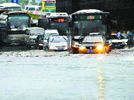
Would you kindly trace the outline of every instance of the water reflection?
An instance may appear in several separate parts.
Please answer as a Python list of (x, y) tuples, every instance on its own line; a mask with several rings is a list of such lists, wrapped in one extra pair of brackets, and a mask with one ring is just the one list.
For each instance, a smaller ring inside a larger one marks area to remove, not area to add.
[(99, 88), (99, 100), (106, 100), (104, 99), (105, 93), (105, 81), (104, 74), (104, 70), (102, 66), (100, 66), (98, 70), (99, 76), (98, 75)]

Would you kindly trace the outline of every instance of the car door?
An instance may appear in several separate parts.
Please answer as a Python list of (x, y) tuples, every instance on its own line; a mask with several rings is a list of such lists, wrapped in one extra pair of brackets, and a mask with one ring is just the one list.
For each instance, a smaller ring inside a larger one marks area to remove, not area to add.
[(25, 43), (28, 44), (29, 40), (29, 38), (30, 30), (26, 30), (25, 39)]

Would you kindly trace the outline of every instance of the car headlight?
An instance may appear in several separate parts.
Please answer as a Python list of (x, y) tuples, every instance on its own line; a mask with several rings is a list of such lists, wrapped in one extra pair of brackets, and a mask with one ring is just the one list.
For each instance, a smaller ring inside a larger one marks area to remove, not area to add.
[(39, 46), (43, 46), (43, 44), (39, 43)]
[(87, 49), (85, 48), (87, 47), (82, 46), (78, 49), (83, 50)]
[(103, 45), (99, 45), (95, 48), (98, 50), (102, 50), (104, 46)]
[(54, 46), (49, 46), (49, 49), (54, 49)]
[(74, 44), (73, 43), (73, 47), (80, 47), (78, 45)]
[(76, 42), (76, 43), (73, 44), (73, 47), (79, 47), (80, 45), (80, 44)]

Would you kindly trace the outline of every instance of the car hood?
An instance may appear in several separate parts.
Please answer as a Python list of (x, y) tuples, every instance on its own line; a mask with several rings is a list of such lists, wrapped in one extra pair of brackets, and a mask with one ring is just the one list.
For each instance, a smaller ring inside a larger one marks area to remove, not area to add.
[(67, 42), (60, 42), (58, 43), (49, 43), (49, 46), (67, 46)]
[(104, 43), (98, 43), (100, 44), (95, 43), (91, 44), (90, 43), (88, 44), (82, 44), (81, 46), (89, 47), (89, 46), (93, 47), (99, 45), (104, 45)]

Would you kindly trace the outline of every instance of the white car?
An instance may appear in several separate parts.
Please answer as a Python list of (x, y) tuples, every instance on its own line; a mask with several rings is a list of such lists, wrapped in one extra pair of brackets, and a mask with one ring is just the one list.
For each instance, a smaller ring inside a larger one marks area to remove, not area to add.
[(127, 46), (128, 39), (127, 39), (122, 36), (122, 38), (120, 40), (117, 35), (118, 34), (112, 34), (111, 37), (112, 38), (108, 41), (112, 43), (112, 48), (125, 48), (123, 47)]
[(36, 44), (36, 40), (39, 34), (40, 35), (44, 35), (45, 31), (43, 28), (37, 27), (31, 27), (26, 29), (25, 40), (26, 45), (28, 48), (32, 46), (35, 46)]
[(67, 42), (68, 40), (66, 36), (51, 36), (48, 41), (48, 43), (45, 48), (46, 50), (50, 50), (51, 52), (51, 50), (60, 51), (66, 51), (67, 49)]
[(41, 7), (36, 5), (30, 5), (25, 7), (25, 11), (26, 11), (33, 14), (38, 15), (42, 12), (41, 9)]

